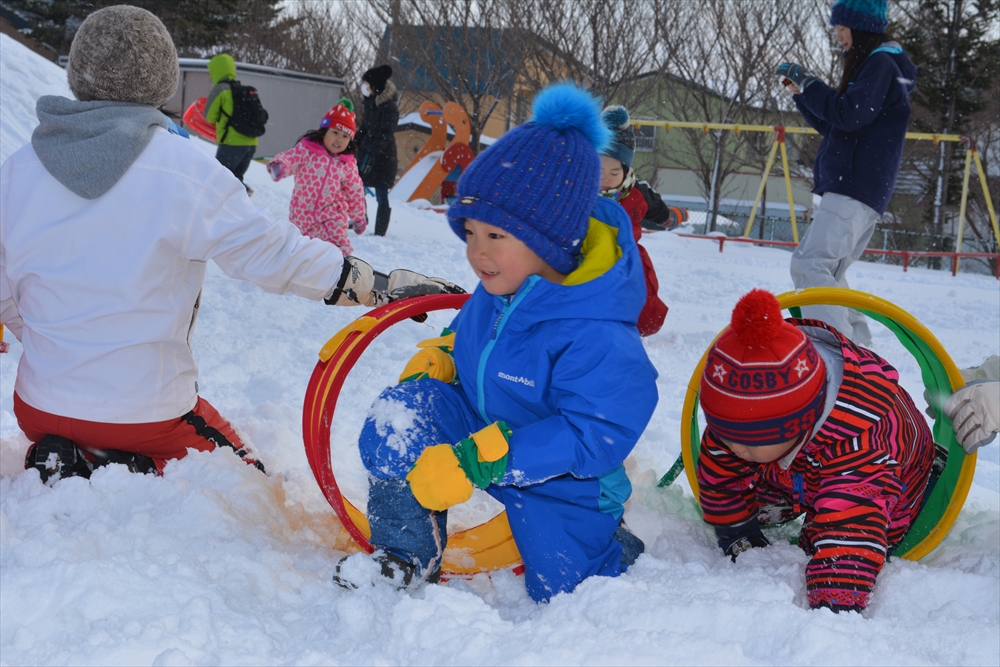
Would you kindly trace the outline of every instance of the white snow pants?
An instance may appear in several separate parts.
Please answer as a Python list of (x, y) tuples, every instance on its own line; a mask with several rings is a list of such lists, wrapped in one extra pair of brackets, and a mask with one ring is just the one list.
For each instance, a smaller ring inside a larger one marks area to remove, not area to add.
[[(790, 274), (796, 288), (819, 287), (849, 287), (846, 277), (847, 270), (862, 254), (868, 244), (880, 215), (872, 208), (852, 198), (838, 194), (828, 193), (823, 195), (821, 203), (808, 230), (793, 253), (790, 266)], [(832, 306), (809, 306), (802, 308), (803, 317), (822, 320), (842, 333), (857, 344), (866, 347), (871, 345), (871, 334), (865, 317), (857, 310)]]

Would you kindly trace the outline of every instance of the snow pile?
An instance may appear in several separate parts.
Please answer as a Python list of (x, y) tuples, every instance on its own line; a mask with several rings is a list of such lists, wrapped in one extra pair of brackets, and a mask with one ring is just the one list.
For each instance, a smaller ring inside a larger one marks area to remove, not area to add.
[(30, 139), (31, 132), (37, 124), (35, 113), (35, 104), (38, 98), (44, 95), (58, 95), (73, 98), (68, 85), (65, 71), (56, 64), (38, 56), (7, 35), (0, 35), (0, 90), (2, 94), (2, 112), (0, 116), (0, 162), (4, 161)]
[[(664, 330), (645, 341), (658, 372), (659, 408), (627, 465), (636, 489), (625, 516), (648, 550), (623, 578), (591, 580), (544, 606), (530, 602), (521, 579), (507, 572), (426, 588), (411, 595), (380, 586), (345, 592), (329, 580), (335, 563), (351, 548), (308, 468), (301, 440), (301, 412), (306, 386), (321, 345), (364, 310), (329, 307), (232, 281), (210, 264), (194, 343), (202, 392), (261, 452), (266, 478), (227, 452), (197, 453), (169, 465), (163, 477), (130, 475), (118, 466), (98, 471), (90, 481), (69, 478), (48, 488), (22, 466), (27, 443), (12, 414), (12, 395), (20, 344), (0, 361), (0, 664), (794, 664), (1000, 664), (1000, 446), (981, 451), (974, 484), (954, 529), (940, 547), (920, 563), (895, 559), (885, 567), (866, 615), (807, 610), (804, 597), (804, 553), (784, 542), (743, 554), (735, 565), (717, 550), (684, 478), (667, 490), (655, 485), (680, 452), (681, 405), (690, 375), (739, 296), (755, 286), (779, 292), (790, 289), (786, 251), (726, 245), (657, 232), (643, 239), (661, 278), (660, 296), (671, 307)], [(852, 271), (853, 286), (885, 297), (911, 312), (936, 334), (961, 367), (1000, 351), (1000, 285), (989, 277), (860, 263)], [(367, 486), (354, 441), (373, 398), (396, 377), (419, 340), (438, 334), (452, 313), (436, 313), (423, 325), (408, 320), (378, 337), (352, 372), (340, 396), (331, 436), (336, 473), (346, 496), (363, 508)], [(396, 203), (388, 237), (357, 236), (355, 253), (383, 271), (403, 266), (473, 287), (476, 280), (442, 214)], [(4, 158), (31, 138), (33, 101), (42, 93), (69, 94), (47, 63), (6, 37), (0, 37), (0, 114)], [(919, 368), (891, 333), (875, 324), (875, 349), (898, 366), (904, 383), (922, 406)], [(256, 202), (285, 216), (293, 182), (273, 183), (257, 162), (247, 174)], [(452, 526), (476, 523), (492, 510), (483, 501), (452, 514)]]

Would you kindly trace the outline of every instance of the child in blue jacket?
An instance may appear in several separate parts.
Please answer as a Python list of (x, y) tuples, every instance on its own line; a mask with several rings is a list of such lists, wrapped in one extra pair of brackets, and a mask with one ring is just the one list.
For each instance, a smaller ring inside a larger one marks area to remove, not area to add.
[[(400, 588), (439, 580), (448, 508), (471, 498), (475, 484), (505, 505), (513, 537), (523, 559), (527, 591), (536, 602), (572, 590), (589, 575), (618, 576), (642, 553), (643, 545), (622, 523), (623, 505), (632, 492), (623, 464), (649, 421), (656, 403), (656, 373), (641, 344), (635, 323), (645, 300), (643, 269), (628, 216), (614, 201), (598, 197), (601, 168), (598, 150), (608, 138), (596, 100), (569, 84), (560, 84), (542, 92), (534, 101), (533, 120), (509, 132), (476, 159), (459, 181), (457, 199), (447, 212), (452, 229), (467, 242), (467, 258), (482, 282), (442, 337), (425, 343), (403, 373), (401, 384), (386, 390), (376, 401), (362, 431), (359, 448), (370, 475), (368, 515), (381, 574)], [(344, 560), (337, 566), (336, 583), (354, 586)]]
[[(909, 95), (915, 89), (917, 69), (899, 46), (884, 30), (888, 27), (887, 0), (837, 0), (831, 10), (830, 24), (836, 27), (836, 38), (844, 51), (844, 66), (838, 87), (830, 87), (799, 65), (787, 62), (777, 68), (805, 121), (824, 137), (813, 165), (814, 193), (823, 197), (809, 229), (792, 255), (790, 272), (795, 287), (847, 287), (846, 270), (862, 255), (893, 193), (901, 162), (904, 141), (910, 115)], [(871, 347), (871, 335), (866, 320), (859, 312), (836, 306), (810, 306), (802, 308), (803, 317), (823, 320), (861, 346)]]

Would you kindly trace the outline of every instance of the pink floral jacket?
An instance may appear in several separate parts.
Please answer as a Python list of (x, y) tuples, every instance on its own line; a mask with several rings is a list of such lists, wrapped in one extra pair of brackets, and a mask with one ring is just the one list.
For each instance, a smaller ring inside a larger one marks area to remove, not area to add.
[(359, 236), (365, 231), (367, 223), (363, 186), (354, 155), (347, 154), (331, 155), (322, 144), (304, 138), (292, 148), (275, 156), (268, 165), (268, 170), (275, 182), (289, 176), (294, 176), (295, 182), (289, 210), (289, 219), (307, 236), (325, 240), (338, 246), (346, 257), (354, 251), (346, 233), (351, 226)]

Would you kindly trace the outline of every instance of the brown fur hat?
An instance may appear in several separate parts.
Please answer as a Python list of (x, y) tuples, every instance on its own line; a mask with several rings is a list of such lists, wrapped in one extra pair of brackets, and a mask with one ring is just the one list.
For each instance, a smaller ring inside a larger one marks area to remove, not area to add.
[(179, 70), (177, 53), (170, 35), (161, 21), (149, 11), (129, 5), (116, 5), (99, 10), (89, 15), (79, 28), (72, 43), (67, 68), (67, 76), (70, 89), (79, 101), (105, 100), (147, 104), (159, 108), (173, 96), (179, 82)]

